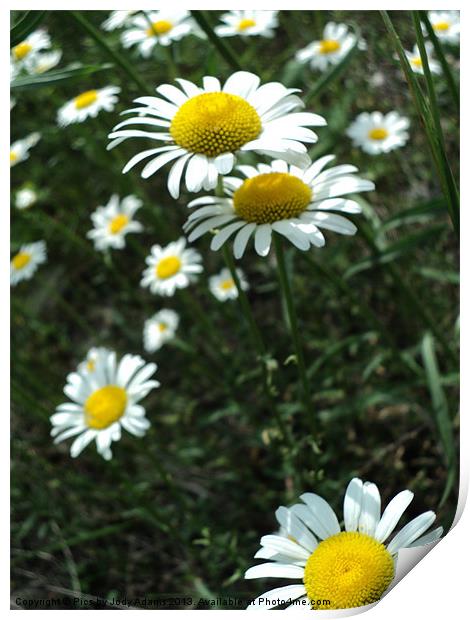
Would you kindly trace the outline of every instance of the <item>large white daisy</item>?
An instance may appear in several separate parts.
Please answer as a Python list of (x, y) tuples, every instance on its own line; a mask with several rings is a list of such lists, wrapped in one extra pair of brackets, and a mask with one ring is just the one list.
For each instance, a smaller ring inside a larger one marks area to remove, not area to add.
[(158, 11), (150, 12), (145, 15), (138, 15), (129, 20), (128, 29), (123, 32), (121, 39), (123, 46), (127, 48), (137, 44), (140, 54), (144, 57), (149, 57), (155, 45), (169, 46), (173, 41), (177, 41), (189, 34), (193, 31), (194, 27), (193, 21), (188, 10), (180, 9), (164, 9)]
[(196, 199), (189, 203), (190, 208), (198, 207), (189, 217), (184, 226), (189, 241), (193, 241), (213, 229), (217, 232), (211, 241), (211, 249), (217, 250), (234, 234), (234, 256), (239, 259), (243, 254), (249, 239), (253, 233), (255, 249), (260, 256), (266, 256), (270, 249), (272, 232), (279, 233), (301, 250), (307, 250), (312, 246), (321, 247), (326, 243), (320, 228), (331, 230), (340, 234), (353, 235), (356, 231), (355, 225), (334, 211), (346, 214), (360, 213), (361, 208), (357, 202), (344, 196), (374, 189), (373, 182), (354, 176), (358, 169), (351, 165), (342, 165), (323, 170), (326, 165), (335, 158), (327, 154), (305, 170), (287, 164), (281, 160), (273, 161), (272, 165), (260, 164), (256, 167), (250, 166), (238, 166), (238, 171), (247, 178), (225, 177), (223, 181), (225, 197), (205, 196)]
[(179, 317), (177, 313), (170, 309), (162, 309), (145, 322), (144, 326), (143, 335), (144, 347), (147, 352), (152, 353), (158, 350), (166, 343), (174, 338), (179, 322)]
[(352, 139), (354, 146), (360, 147), (364, 151), (369, 154), (374, 155), (396, 149), (405, 145), (409, 137), (408, 130), (410, 123), (408, 118), (402, 117), (395, 111), (390, 112), (385, 115), (378, 111), (370, 113), (366, 112), (360, 113), (346, 131), (346, 134)]
[(274, 36), (275, 28), (278, 28), (277, 10), (232, 10), (222, 15), (219, 19), (224, 23), (215, 27), (216, 34), (221, 37), (240, 36), (259, 36), (270, 37)]
[[(303, 106), (302, 101), (294, 94), (298, 89), (289, 89), (277, 82), (260, 85), (260, 78), (252, 73), (240, 71), (231, 75), (222, 88), (218, 79), (214, 77), (203, 77), (203, 89), (184, 79), (177, 79), (181, 88), (166, 84), (160, 86), (155, 90), (168, 100), (157, 97), (140, 97), (134, 101), (142, 106), (125, 112), (138, 114), (117, 125), (109, 137), (113, 139), (108, 148), (115, 146), (126, 139), (140, 137), (163, 142), (164, 146), (149, 149), (137, 154), (128, 162), (122, 172), (126, 172), (144, 159), (151, 158), (142, 171), (142, 178), (148, 178), (169, 162), (174, 162), (168, 177), (168, 189), (173, 198), (179, 197), (181, 179), (186, 166), (185, 180), (188, 191), (195, 192), (216, 188), (218, 176), (228, 174), (233, 168), (237, 154), (241, 152), (255, 152), (284, 160), (304, 168), (310, 163), (305, 144), (316, 142), (318, 136), (308, 127), (325, 125), (326, 121), (316, 114), (295, 112)], [(128, 129), (129, 125), (148, 125), (158, 131), (141, 130), (137, 128)]]
[[(356, 43), (357, 39), (356, 35), (350, 32), (347, 25), (328, 22), (324, 28), (323, 37), (321, 40), (314, 41), (296, 53), (296, 58), (299, 63), (309, 63), (311, 68), (326, 72), (329, 66), (338, 64), (348, 53)], [(360, 49), (365, 49), (365, 44), (362, 40), (358, 42)]]
[(101, 110), (109, 112), (113, 110), (118, 100), (119, 87), (108, 86), (103, 88), (90, 90), (83, 92), (65, 104), (59, 109), (57, 119), (59, 126), (66, 126), (72, 123), (80, 123), (91, 117), (96, 117)]
[(195, 250), (191, 248), (186, 248), (186, 240), (184, 237), (163, 247), (157, 244), (152, 246), (150, 255), (146, 259), (147, 266), (142, 275), (141, 286), (150, 288), (152, 293), (164, 296), (173, 296), (176, 289), (185, 288), (197, 280), (197, 275), (203, 271), (201, 255)]
[(103, 251), (109, 248), (122, 249), (125, 247), (125, 238), (126, 234), (134, 232), (141, 232), (143, 228), (142, 224), (132, 219), (134, 214), (142, 205), (142, 201), (133, 195), (120, 199), (118, 195), (113, 194), (110, 199), (107, 205), (98, 207), (91, 217), (94, 228), (87, 233), (87, 237), (93, 240), (96, 250)]
[[(406, 51), (405, 49), (405, 54), (412, 69), (416, 74), (424, 75), (423, 63), (418, 46), (419, 45), (415, 45), (412, 52)], [(442, 71), (440, 63), (433, 58), (434, 50), (433, 45), (429, 41), (425, 43), (426, 52), (428, 60), (429, 68), (431, 73), (440, 74)]]
[(18, 68), (22, 68), (25, 64), (28, 61), (35, 55), (42, 50), (50, 48), (51, 44), (51, 41), (49, 36), (45, 30), (37, 30), (28, 35), (24, 40), (12, 48), (11, 53), (11, 59), (13, 63), (15, 63)]
[[(214, 297), (219, 301), (224, 302), (228, 300), (235, 299), (238, 297), (238, 289), (228, 268), (223, 268), (220, 273), (210, 277), (209, 280), (209, 288)], [(243, 273), (239, 268), (236, 271), (242, 290), (248, 290), (249, 286)]]
[(428, 16), (429, 20), (437, 37), (445, 43), (458, 44), (460, 40), (460, 11), (452, 10), (450, 11), (429, 11)]
[(71, 437), (76, 437), (71, 446), (70, 453), (73, 458), (77, 457), (89, 443), (95, 440), (98, 452), (107, 460), (112, 459), (111, 442), (121, 439), (121, 428), (138, 437), (142, 437), (151, 424), (146, 418), (144, 407), (138, 404), (151, 390), (159, 386), (159, 381), (149, 379), (155, 373), (157, 366), (152, 363), (148, 364), (139, 356), (126, 354), (118, 364), (115, 352), (104, 349), (98, 349), (92, 372), (79, 370), (68, 375), (64, 392), (72, 402), (67, 402), (58, 406), (55, 414), (51, 416), (52, 429), (51, 434), (54, 438), (54, 444)]
[(10, 145), (10, 167), (14, 166), (19, 163), (29, 158), (29, 150), (36, 145), (39, 140), (40, 140), (41, 136), (38, 132), (30, 133), (26, 138), (16, 141)]
[(253, 567), (244, 574), (247, 579), (276, 577), (299, 580), (300, 583), (270, 590), (259, 597), (250, 605), (248, 609), (268, 609), (281, 605), (280, 601), (299, 608), (306, 604), (313, 609), (344, 609), (363, 606), (378, 601), (394, 579), (397, 554), (401, 549), (428, 544), (439, 539), (443, 532), (442, 526), (423, 536), (435, 520), (435, 512), (428, 511), (413, 519), (398, 531), (385, 547), (385, 542), (389, 539), (406, 509), (413, 499), (413, 493), (408, 490), (400, 492), (389, 502), (381, 517), (381, 500), (379, 490), (375, 484), (355, 478), (348, 485), (344, 500), (344, 530), (341, 530), (337, 516), (328, 503), (321, 497), (313, 493), (305, 493), (300, 498), (303, 502), (288, 508), (281, 506), (276, 512), (276, 517), (282, 529), (279, 534), (262, 536), (260, 549), (254, 557), (270, 561)]
[(47, 258), (46, 245), (44, 241), (39, 241), (30, 244), (22, 245), (18, 253), (12, 257), (10, 265), (10, 282), (13, 287), (20, 281), (30, 279), (36, 271), (39, 265), (45, 262)]
[(139, 11), (135, 10), (116, 10), (111, 12), (109, 16), (102, 24), (102, 28), (105, 30), (110, 31), (123, 27), (129, 23), (129, 18)]

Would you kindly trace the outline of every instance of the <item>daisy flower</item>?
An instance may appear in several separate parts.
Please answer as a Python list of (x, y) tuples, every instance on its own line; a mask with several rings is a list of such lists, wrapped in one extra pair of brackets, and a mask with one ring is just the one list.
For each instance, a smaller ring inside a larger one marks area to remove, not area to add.
[(179, 322), (179, 317), (177, 313), (170, 309), (162, 309), (149, 319), (145, 321), (143, 333), (144, 348), (147, 352), (152, 353), (158, 350), (167, 342), (174, 338)]
[(46, 246), (45, 241), (40, 241), (29, 244), (22, 245), (18, 253), (11, 259), (10, 268), (10, 282), (12, 286), (14, 286), (21, 281), (30, 279), (36, 271), (39, 265), (45, 262), (47, 257)]
[[(409, 63), (410, 63), (412, 69), (416, 74), (424, 75), (423, 63), (421, 57), (419, 49), (417, 45), (415, 45), (412, 52), (406, 51), (405, 49), (405, 54)], [(441, 72), (441, 67), (439, 63), (433, 58), (433, 46), (430, 42), (426, 42), (425, 44), (429, 67), (431, 73), (440, 74)]]
[[(311, 68), (322, 71), (326, 71), (331, 65), (337, 65), (357, 43), (357, 38), (354, 34), (350, 32), (347, 25), (328, 22), (325, 26), (322, 39), (311, 43), (301, 50), (296, 53), (296, 60), (302, 64), (309, 63)], [(365, 49), (365, 43), (361, 40), (358, 44), (361, 49)]]
[(332, 154), (321, 158), (304, 171), (281, 160), (274, 161), (271, 166), (262, 163), (257, 166), (238, 166), (238, 170), (245, 178), (225, 177), (222, 184), (226, 197), (204, 196), (196, 199), (189, 203), (190, 208), (198, 207), (189, 217), (184, 226), (189, 241), (193, 241), (214, 228), (216, 233), (211, 242), (211, 250), (217, 250), (234, 234), (234, 254), (237, 259), (243, 255), (249, 239), (253, 233), (255, 250), (261, 256), (266, 256), (270, 249), (273, 231), (285, 237), (301, 250), (308, 250), (311, 245), (321, 247), (326, 243), (320, 228), (331, 230), (340, 234), (353, 235), (356, 231), (355, 225), (335, 211), (346, 214), (361, 213), (361, 208), (356, 201), (344, 198), (348, 194), (374, 190), (373, 182), (354, 176), (358, 169), (351, 165), (342, 165), (323, 170), (326, 165), (335, 158)]
[(83, 374), (93, 374), (96, 370), (96, 364), (99, 357), (111, 353), (110, 350), (103, 347), (93, 347), (89, 349), (85, 359), (78, 364), (77, 371)]
[(129, 27), (121, 36), (122, 45), (126, 48), (137, 45), (140, 53), (144, 58), (148, 58), (151, 54), (153, 49), (156, 45), (168, 46), (174, 41), (178, 41), (193, 31), (193, 23), (189, 11), (176, 9), (167, 9), (136, 16), (130, 20)]
[(277, 17), (278, 11), (274, 10), (232, 10), (222, 15), (219, 19), (224, 23), (215, 27), (215, 31), (218, 36), (223, 37), (235, 36), (239, 35), (244, 36), (257, 36), (272, 37), (274, 34), (274, 29), (278, 27), (278, 21)]
[(458, 44), (460, 40), (460, 18), (459, 11), (451, 10), (453, 11), (429, 11), (428, 16), (429, 20), (437, 37), (443, 42), (453, 44)]
[(41, 136), (38, 132), (35, 132), (30, 134), (25, 138), (14, 142), (10, 147), (10, 167), (11, 167), (29, 158), (29, 150), (36, 145), (39, 140)]
[(20, 67), (28, 60), (29, 61), (35, 54), (44, 49), (50, 48), (51, 44), (51, 41), (49, 36), (45, 30), (37, 30), (29, 35), (26, 39), (12, 48), (11, 53), (11, 60)]
[(137, 10), (116, 10), (111, 12), (108, 18), (102, 23), (102, 27), (104, 30), (111, 31), (122, 27), (128, 23), (131, 16), (138, 12)]
[(254, 557), (271, 561), (250, 568), (245, 575), (246, 579), (276, 577), (301, 580), (299, 584), (291, 585), (268, 591), (253, 602), (248, 608), (267, 609), (280, 605), (279, 600), (292, 603), (291, 607), (301, 607), (306, 604), (313, 609), (345, 609), (363, 606), (378, 601), (394, 578), (397, 555), (401, 549), (428, 544), (439, 539), (443, 532), (442, 526), (423, 536), (437, 516), (431, 511), (425, 512), (409, 522), (385, 545), (403, 514), (413, 498), (413, 493), (408, 490), (401, 491), (389, 502), (381, 516), (381, 500), (379, 490), (375, 484), (355, 478), (348, 485), (344, 500), (344, 532), (340, 527), (338, 519), (330, 505), (321, 497), (313, 493), (305, 493), (300, 498), (303, 502), (288, 508), (281, 506), (276, 512), (276, 517), (282, 529), (279, 534), (261, 537), (261, 548)]
[(55, 414), (51, 415), (52, 435), (56, 444), (72, 436), (77, 436), (71, 445), (70, 453), (73, 458), (77, 457), (90, 442), (95, 440), (98, 453), (106, 460), (112, 459), (111, 442), (121, 440), (121, 428), (138, 437), (142, 437), (151, 424), (146, 418), (144, 407), (138, 404), (153, 389), (159, 387), (160, 382), (150, 379), (158, 367), (153, 363), (148, 364), (139, 356), (127, 354), (117, 363), (116, 352), (98, 348), (92, 372), (79, 370), (68, 375), (64, 392), (71, 401), (58, 406)]
[(134, 213), (142, 206), (142, 201), (133, 195), (130, 195), (120, 200), (119, 195), (113, 194), (106, 206), (99, 206), (91, 216), (94, 228), (87, 233), (87, 238), (92, 239), (96, 250), (101, 251), (107, 250), (108, 248), (121, 249), (125, 248), (125, 235), (132, 232), (141, 232), (143, 228), (142, 224), (133, 220)]
[(46, 72), (55, 67), (60, 61), (63, 53), (59, 50), (53, 50), (53, 51), (35, 54), (25, 62), (25, 67), (29, 74), (41, 74)]
[[(236, 299), (238, 296), (238, 290), (229, 270), (228, 268), (223, 268), (220, 273), (209, 278), (209, 289), (216, 299), (222, 302), (231, 299)], [(249, 286), (243, 273), (240, 269), (236, 270), (242, 290), (248, 290)]]
[(57, 119), (59, 126), (66, 126), (72, 123), (80, 123), (84, 121), (89, 117), (96, 117), (101, 110), (111, 112), (114, 108), (118, 100), (119, 87), (109, 86), (103, 88), (85, 91), (74, 98), (62, 106), (59, 110)]
[[(146, 158), (151, 158), (142, 171), (142, 178), (148, 178), (166, 164), (173, 161), (168, 178), (168, 188), (172, 197), (179, 198), (180, 182), (186, 165), (185, 183), (189, 192), (196, 192), (216, 188), (218, 176), (228, 174), (234, 166), (236, 155), (240, 152), (254, 152), (285, 160), (305, 168), (310, 162), (304, 142), (313, 143), (317, 141), (317, 135), (306, 127), (326, 125), (326, 121), (322, 117), (312, 113), (292, 113), (302, 107), (302, 101), (294, 94), (298, 89), (289, 89), (278, 83), (267, 83), (260, 86), (260, 78), (252, 73), (240, 71), (231, 75), (222, 88), (218, 79), (214, 77), (203, 77), (203, 89), (184, 79), (178, 79), (180, 89), (168, 84), (161, 85), (155, 90), (168, 100), (157, 97), (142, 97), (134, 100), (142, 106), (125, 112), (139, 114), (116, 125), (109, 137), (113, 140), (107, 148), (111, 148), (128, 138), (142, 137), (164, 142), (164, 146), (145, 150), (134, 156), (123, 169), (124, 173)], [(136, 128), (128, 129), (127, 125), (149, 125), (158, 131), (143, 131)]]
[(32, 206), (37, 202), (38, 196), (37, 192), (33, 189), (29, 187), (23, 187), (16, 192), (15, 200), (15, 204), (16, 208), (21, 210), (30, 208)]
[(149, 287), (152, 293), (164, 296), (173, 296), (176, 289), (185, 288), (191, 283), (197, 281), (197, 275), (203, 271), (201, 255), (195, 250), (191, 248), (186, 248), (186, 240), (183, 236), (178, 241), (172, 242), (165, 247), (156, 244), (152, 246), (150, 255), (146, 259), (147, 267), (142, 274), (141, 287)]
[(349, 127), (345, 133), (352, 139), (354, 146), (359, 147), (368, 154), (375, 155), (393, 150), (404, 146), (409, 137), (408, 130), (410, 123), (408, 118), (402, 117), (395, 111), (390, 112), (384, 115), (380, 112), (376, 111), (371, 113), (365, 112), (361, 113)]

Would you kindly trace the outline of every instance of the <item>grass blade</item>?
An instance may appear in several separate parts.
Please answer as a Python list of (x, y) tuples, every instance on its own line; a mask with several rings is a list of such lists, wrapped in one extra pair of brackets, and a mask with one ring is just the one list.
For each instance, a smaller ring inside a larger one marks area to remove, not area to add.
[(27, 11), (20, 21), (14, 25), (10, 31), (10, 49), (20, 43), (32, 32), (36, 29), (43, 20), (48, 11), (42, 10), (44, 11)]
[(15, 79), (10, 85), (11, 89), (28, 89), (42, 87), (59, 82), (70, 81), (91, 75), (100, 71), (107, 70), (114, 65), (107, 63), (102, 65), (72, 66), (56, 71), (50, 71), (43, 74), (31, 75), (23, 76)]

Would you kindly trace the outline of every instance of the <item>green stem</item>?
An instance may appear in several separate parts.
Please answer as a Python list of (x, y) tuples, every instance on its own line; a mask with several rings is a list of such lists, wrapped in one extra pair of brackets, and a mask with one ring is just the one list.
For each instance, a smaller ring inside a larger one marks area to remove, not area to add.
[(197, 11), (190, 11), (193, 17), (222, 57), (223, 57), (231, 68), (235, 70), (241, 70), (241, 67), (232, 49), (221, 39), (217, 35), (213, 29), (203, 11)]

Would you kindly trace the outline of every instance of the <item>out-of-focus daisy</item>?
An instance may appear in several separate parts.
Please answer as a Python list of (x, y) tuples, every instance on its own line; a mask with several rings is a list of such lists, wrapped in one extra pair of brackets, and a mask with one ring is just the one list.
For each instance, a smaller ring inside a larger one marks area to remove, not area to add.
[(193, 23), (189, 11), (176, 9), (165, 9), (158, 11), (150, 12), (145, 15), (138, 15), (131, 19), (129, 23), (129, 27), (121, 36), (122, 45), (127, 48), (137, 44), (140, 54), (144, 57), (149, 57), (155, 45), (169, 46), (174, 41), (178, 41), (185, 36), (191, 33), (193, 27)]
[(233, 10), (221, 15), (220, 20), (224, 23), (215, 27), (216, 34), (221, 37), (238, 36), (236, 35), (247, 36), (258, 36), (271, 37), (274, 35), (274, 31), (278, 26), (278, 21), (277, 17), (278, 11), (274, 10)]
[[(329, 66), (338, 64), (346, 55), (356, 43), (357, 39), (356, 35), (350, 32), (347, 25), (328, 22), (325, 26), (322, 39), (311, 43), (296, 53), (296, 58), (299, 63), (309, 63), (312, 69), (323, 71), (327, 70)], [(365, 44), (362, 40), (357, 43), (361, 49), (365, 49)]]
[[(415, 45), (412, 52), (406, 51), (405, 49), (405, 54), (410, 64), (413, 71), (418, 74), (424, 75), (423, 63), (421, 57), (419, 49), (417, 45)], [(429, 67), (431, 73), (440, 74), (442, 70), (440, 65), (438, 61), (433, 58), (433, 53), (434, 49), (432, 43), (426, 42), (425, 44)]]
[(373, 182), (354, 176), (358, 169), (351, 165), (342, 165), (322, 170), (334, 158), (332, 154), (321, 158), (305, 170), (287, 164), (280, 160), (274, 161), (271, 166), (262, 163), (257, 166), (238, 166), (238, 170), (247, 178), (225, 177), (222, 184), (226, 197), (204, 196), (189, 202), (189, 208), (198, 207), (189, 217), (184, 226), (186, 232), (190, 232), (188, 240), (193, 241), (213, 229), (217, 232), (211, 241), (211, 249), (217, 250), (234, 234), (234, 256), (239, 259), (243, 254), (249, 239), (253, 233), (255, 250), (261, 256), (266, 256), (270, 249), (272, 232), (279, 233), (301, 250), (307, 250), (312, 246), (321, 247), (326, 243), (320, 228), (331, 230), (340, 234), (353, 235), (356, 231), (355, 225), (336, 211), (346, 214), (358, 213), (362, 210), (358, 203), (344, 196), (374, 189)]
[(11, 53), (11, 57), (14, 63), (15, 63), (20, 67), (28, 60), (40, 51), (49, 48), (51, 45), (51, 41), (49, 36), (45, 30), (38, 30), (28, 35), (26, 39), (12, 48)]
[(77, 371), (83, 374), (92, 374), (96, 371), (97, 365), (97, 361), (100, 356), (107, 355), (112, 352), (110, 350), (104, 347), (93, 347), (89, 349), (85, 359), (78, 364)]
[(445, 43), (458, 44), (460, 40), (460, 16), (459, 11), (451, 10), (453, 11), (429, 11), (428, 16), (429, 20), (437, 37)]
[(369, 154), (374, 155), (396, 149), (405, 145), (409, 137), (408, 131), (409, 125), (409, 118), (401, 117), (395, 110), (384, 115), (380, 112), (376, 111), (371, 113), (365, 112), (361, 113), (348, 128), (346, 133), (353, 141), (354, 146), (360, 147), (364, 151)]
[(143, 333), (144, 348), (147, 352), (152, 353), (161, 348), (167, 342), (174, 338), (179, 322), (179, 317), (177, 313), (170, 309), (162, 309), (149, 319), (145, 321)]
[(135, 10), (116, 10), (111, 12), (109, 16), (102, 24), (102, 28), (105, 30), (110, 31), (123, 27), (129, 23), (129, 18), (139, 11)]
[(41, 136), (38, 132), (30, 133), (26, 138), (19, 140), (15, 141), (10, 147), (10, 167), (11, 167), (29, 158), (29, 150), (36, 145), (39, 140)]
[(84, 121), (89, 117), (96, 117), (101, 110), (109, 112), (113, 110), (118, 100), (119, 87), (109, 86), (103, 88), (90, 90), (83, 92), (65, 104), (59, 109), (57, 118), (59, 126), (65, 126), (74, 123), (80, 123)]
[(36, 271), (39, 265), (45, 262), (47, 257), (46, 246), (45, 241), (40, 241), (29, 244), (22, 245), (18, 253), (11, 259), (10, 268), (10, 282), (12, 286), (14, 286), (21, 281), (30, 279)]
[[(303, 106), (302, 101), (294, 94), (298, 89), (289, 89), (278, 83), (267, 83), (260, 86), (260, 78), (254, 74), (240, 71), (228, 78), (222, 89), (219, 80), (214, 77), (203, 77), (203, 89), (184, 79), (178, 79), (181, 89), (169, 84), (160, 85), (156, 90), (169, 101), (156, 97), (141, 97), (135, 100), (143, 106), (125, 112), (139, 114), (115, 126), (109, 137), (113, 139), (108, 149), (129, 138), (141, 137), (164, 142), (163, 146), (142, 151), (133, 157), (122, 171), (126, 172), (146, 158), (151, 158), (142, 171), (142, 178), (148, 178), (166, 164), (175, 160), (168, 176), (168, 189), (173, 198), (179, 197), (181, 179), (186, 166), (185, 181), (188, 191), (195, 192), (216, 188), (218, 176), (228, 174), (232, 169), (238, 152), (255, 152), (282, 159), (305, 168), (310, 162), (305, 144), (316, 142), (317, 135), (306, 127), (326, 125), (326, 121), (316, 114), (295, 112)], [(143, 131), (136, 128), (128, 129), (127, 125), (149, 125), (158, 131)]]
[(141, 286), (145, 287), (149, 287), (152, 293), (164, 296), (173, 296), (177, 288), (185, 288), (191, 283), (197, 280), (197, 275), (203, 271), (201, 255), (195, 250), (191, 248), (186, 248), (186, 239), (183, 237), (178, 240), (169, 244), (165, 247), (156, 244), (152, 246), (150, 255), (146, 259), (147, 266), (142, 275)]
[(255, 556), (269, 561), (249, 569), (244, 576), (248, 579), (277, 577), (299, 580), (300, 583), (269, 591), (250, 604), (249, 609), (269, 609), (279, 605), (279, 599), (289, 603), (301, 610), (303, 601), (313, 609), (345, 609), (363, 606), (378, 601), (393, 581), (397, 556), (401, 549), (428, 544), (439, 539), (444, 530), (440, 527), (423, 536), (435, 520), (435, 512), (428, 511), (413, 519), (398, 531), (388, 544), (384, 544), (395, 529), (400, 519), (413, 498), (413, 493), (407, 490), (400, 492), (389, 502), (381, 517), (381, 500), (379, 490), (375, 484), (354, 478), (348, 485), (344, 500), (344, 531), (341, 530), (337, 516), (326, 500), (313, 493), (305, 493), (300, 498), (303, 502), (288, 508), (281, 506), (276, 512), (276, 517), (282, 528), (280, 534), (263, 536), (260, 549)]
[(15, 204), (16, 208), (21, 210), (30, 208), (32, 206), (37, 202), (38, 196), (37, 192), (33, 189), (29, 187), (23, 187), (16, 192), (15, 199)]
[[(209, 278), (209, 288), (214, 297), (220, 301), (223, 302), (230, 299), (236, 299), (238, 296), (238, 289), (228, 268), (223, 268), (220, 273)], [(249, 287), (243, 272), (239, 269), (236, 270), (242, 290), (247, 290)]]
[(26, 61), (25, 67), (28, 72), (32, 74), (42, 74), (57, 66), (61, 59), (63, 53), (59, 50), (53, 50), (53, 51), (36, 54)]
[(103, 251), (109, 248), (120, 249), (125, 247), (125, 235), (132, 232), (141, 232), (143, 229), (143, 225), (133, 219), (134, 214), (142, 205), (142, 201), (136, 197), (132, 195), (126, 197), (121, 200), (118, 195), (113, 194), (110, 199), (107, 205), (98, 207), (95, 212), (91, 214), (91, 219), (95, 227), (87, 233), (87, 237), (93, 240), (95, 249), (99, 251)]
[(58, 406), (55, 414), (51, 416), (52, 429), (51, 434), (55, 444), (73, 436), (77, 436), (71, 445), (70, 453), (73, 458), (77, 457), (89, 443), (95, 440), (98, 453), (106, 460), (112, 459), (111, 442), (121, 440), (121, 428), (138, 437), (142, 437), (151, 424), (146, 418), (144, 407), (138, 404), (151, 390), (159, 386), (159, 381), (149, 379), (155, 373), (157, 366), (152, 363), (148, 364), (139, 356), (126, 354), (117, 365), (116, 352), (100, 349), (96, 358), (93, 372), (79, 370), (68, 375), (64, 392), (72, 402), (67, 402)]

